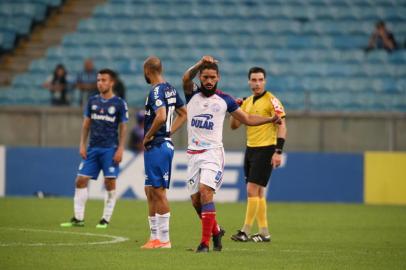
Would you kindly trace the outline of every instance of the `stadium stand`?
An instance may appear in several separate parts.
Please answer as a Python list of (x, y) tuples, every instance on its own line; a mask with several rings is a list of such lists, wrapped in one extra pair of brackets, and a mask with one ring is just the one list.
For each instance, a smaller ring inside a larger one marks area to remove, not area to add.
[(31, 1), (27, 0), (2, 0), (0, 4), (0, 34), (6, 38), (0, 39), (0, 50), (8, 51), (14, 48), (16, 36), (27, 36), (30, 32), (33, 24), (41, 22), (45, 19), (48, 7), (58, 7), (62, 2), (62, 0), (35, 0)]
[[(48, 42), (42, 42), (41, 47), (34, 42), (38, 40), (38, 30), (44, 28), (51, 15), (56, 12), (65, 0), (2, 0), (0, 3), (0, 85), (9, 85), (14, 75), (26, 71), (30, 60), (44, 54), (38, 54), (39, 50), (47, 47)], [(47, 38), (52, 39), (48, 34)]]
[[(97, 68), (110, 67), (118, 71), (127, 87), (128, 102), (132, 106), (142, 106), (147, 87), (142, 76), (142, 61), (151, 53), (162, 58), (167, 79), (177, 87), (181, 88), (181, 77), (185, 69), (204, 54), (212, 54), (220, 60), (222, 79), (220, 87), (236, 97), (249, 95), (246, 73), (252, 65), (263, 66), (269, 72), (268, 88), (284, 101), (288, 110), (335, 111), (406, 111), (406, 51), (401, 49), (391, 53), (376, 50), (367, 54), (363, 51), (377, 20), (384, 20), (401, 45), (406, 37), (406, 2), (399, 0), (276, 0), (256, 1), (234, 0), (215, 1), (191, 0), (161, 0), (157, 1), (137, 0), (111, 0), (96, 7), (91, 18), (82, 20), (74, 33), (65, 36), (61, 45), (47, 49), (46, 57), (32, 62), (27, 73), (19, 75), (14, 79), (10, 91), (0, 91), (2, 104), (47, 104), (41, 84), (58, 63), (64, 63), (72, 76), (82, 69), (83, 60), (88, 57), (93, 58)], [(12, 21), (6, 23), (11, 30), (15, 24), (27, 24), (27, 21)], [(5, 5), (11, 8), (24, 0)], [(13, 37), (0, 34), (0, 40)], [(18, 92), (15, 98), (7, 92)], [(37, 0), (38, 3), (52, 0)]]

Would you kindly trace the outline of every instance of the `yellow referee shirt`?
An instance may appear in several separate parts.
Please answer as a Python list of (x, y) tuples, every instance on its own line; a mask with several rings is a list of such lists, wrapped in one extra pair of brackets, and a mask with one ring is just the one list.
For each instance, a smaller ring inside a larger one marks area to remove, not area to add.
[[(282, 104), (274, 95), (267, 91), (266, 91), (260, 96), (254, 98), (254, 95), (252, 95), (245, 100), (240, 108), (249, 114), (264, 116), (272, 116), (277, 114), (281, 117), (285, 117), (285, 112)], [(276, 145), (277, 139), (277, 135), (278, 125), (276, 124), (271, 123), (258, 126), (246, 126), (247, 132), (247, 146), (252, 147), (258, 147), (263, 146)]]

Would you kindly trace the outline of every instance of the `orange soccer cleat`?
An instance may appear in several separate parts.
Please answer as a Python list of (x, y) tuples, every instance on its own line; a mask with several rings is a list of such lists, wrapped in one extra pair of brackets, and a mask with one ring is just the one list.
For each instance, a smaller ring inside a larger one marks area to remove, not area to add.
[(161, 244), (161, 242), (157, 239), (150, 239), (150, 240), (146, 242), (143, 246), (140, 247), (143, 249), (152, 249), (156, 248), (155, 246), (159, 244)]

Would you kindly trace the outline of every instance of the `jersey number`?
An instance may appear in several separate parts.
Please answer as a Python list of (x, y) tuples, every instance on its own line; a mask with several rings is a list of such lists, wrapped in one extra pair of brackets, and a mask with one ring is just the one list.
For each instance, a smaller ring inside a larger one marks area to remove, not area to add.
[(168, 111), (168, 113), (166, 121), (166, 132), (168, 132), (168, 134), (171, 130), (172, 123), (173, 119), (173, 113), (175, 109), (175, 106), (169, 106)]

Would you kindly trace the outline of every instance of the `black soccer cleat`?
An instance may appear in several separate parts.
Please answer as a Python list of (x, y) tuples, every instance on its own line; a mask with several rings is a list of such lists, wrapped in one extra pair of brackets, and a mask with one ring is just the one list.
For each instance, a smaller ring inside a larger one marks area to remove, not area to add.
[(101, 229), (106, 229), (108, 226), (109, 222), (107, 221), (103, 218), (104, 219), (99, 220), (101, 221), (96, 225), (96, 228)]
[(236, 232), (238, 233), (231, 236), (231, 240), (239, 242), (247, 242), (249, 241), (249, 237), (248, 236), (244, 231), (239, 230)]
[(220, 230), (218, 234), (212, 236), (213, 246), (213, 251), (221, 251), (222, 249), (222, 238), (225, 234), (225, 230), (224, 229), (220, 227)]
[(200, 243), (196, 250), (196, 253), (205, 253), (209, 252), (209, 247), (203, 243)]
[(252, 235), (250, 238), (251, 241), (256, 242), (271, 242), (271, 237), (270, 235), (266, 236), (260, 235), (262, 234), (257, 233), (257, 234)]
[(63, 227), (84, 227), (84, 220), (79, 220), (74, 217), (72, 217), (70, 221), (65, 223), (61, 223), (60, 226)]

